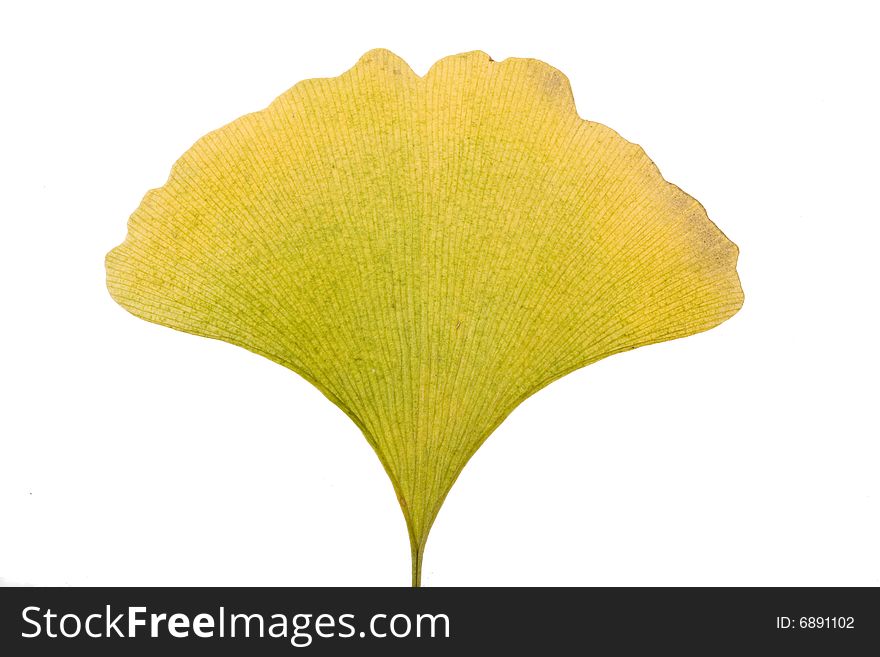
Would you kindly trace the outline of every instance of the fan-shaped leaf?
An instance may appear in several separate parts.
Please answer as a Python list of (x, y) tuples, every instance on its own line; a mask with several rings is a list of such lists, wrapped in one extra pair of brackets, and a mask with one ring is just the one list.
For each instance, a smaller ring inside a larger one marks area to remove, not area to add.
[(542, 62), (522, 58), (495, 62), (479, 51), (442, 59), (422, 78), (391, 52), (376, 49), (339, 78), (302, 81), (262, 111), (243, 117), (201, 139), (177, 162), (165, 187), (149, 192), (130, 219), (127, 240), (107, 256), (108, 286), (113, 297), (132, 314), (173, 328), (234, 343), (276, 361), (307, 378), (359, 425), (393, 482), (413, 544), (413, 583), (419, 583), (422, 552), (432, 523), (450, 487), (474, 451), (521, 401), (558, 377), (617, 352), (706, 330), (732, 316), (742, 304), (742, 294), (735, 270), (737, 248), (710, 222), (699, 203), (663, 178), (644, 152), (606, 127), (578, 118), (566, 77)]

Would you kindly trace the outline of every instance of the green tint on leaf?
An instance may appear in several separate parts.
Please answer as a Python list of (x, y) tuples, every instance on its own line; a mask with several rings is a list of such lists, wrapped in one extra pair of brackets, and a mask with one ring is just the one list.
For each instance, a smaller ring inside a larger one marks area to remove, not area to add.
[(736, 272), (737, 249), (708, 218), (700, 203), (664, 180), (643, 150), (604, 126), (578, 117), (566, 77), (552, 67), (531, 58), (494, 62), (481, 51), (444, 58), (421, 78), (391, 52), (375, 49), (340, 77), (302, 81), (261, 112), (247, 115), (199, 140), (174, 166), (166, 185), (148, 193), (130, 219), (127, 239), (107, 256), (107, 284), (114, 299), (132, 313), (149, 321), (239, 345), (292, 369), (315, 385), (360, 427), (391, 479), (407, 523), (413, 556), (413, 585), (420, 583), (421, 561), (429, 530), (449, 489), (475, 450), (519, 403), (560, 376), (615, 353), (708, 330), (735, 314), (744, 300)]

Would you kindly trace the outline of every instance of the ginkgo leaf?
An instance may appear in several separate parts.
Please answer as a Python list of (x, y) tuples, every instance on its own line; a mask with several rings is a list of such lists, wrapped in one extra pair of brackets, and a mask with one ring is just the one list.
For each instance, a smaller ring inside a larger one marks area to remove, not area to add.
[(663, 178), (643, 150), (605, 126), (579, 118), (566, 77), (552, 67), (530, 58), (495, 62), (479, 51), (440, 59), (423, 78), (387, 50), (373, 50), (340, 77), (302, 81), (268, 106), (203, 137), (175, 164), (165, 186), (148, 192), (130, 219), (126, 241), (106, 256), (108, 289), (119, 304), (142, 319), (239, 345), (288, 367), (315, 385), (357, 423), (389, 474), (405, 517), (411, 543), (413, 585), (420, 583), (422, 556), (429, 530), (450, 487), (478, 447), (519, 403), (560, 376), (615, 353), (708, 330), (735, 314), (744, 300), (736, 271), (737, 247), (712, 223), (699, 203)]

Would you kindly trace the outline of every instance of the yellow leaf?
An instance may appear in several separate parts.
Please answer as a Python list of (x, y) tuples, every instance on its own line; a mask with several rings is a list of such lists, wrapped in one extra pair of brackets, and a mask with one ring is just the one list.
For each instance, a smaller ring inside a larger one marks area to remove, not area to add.
[(239, 345), (284, 365), (309, 380), (356, 422), (384, 465), (400, 501), (411, 539), (413, 584), (419, 585), (423, 550), (431, 526), (450, 487), (476, 449), (520, 402), (557, 378), (614, 353), (707, 330), (733, 315), (744, 301), (736, 271), (737, 248), (714, 226), (699, 203), (664, 179), (642, 150), (603, 125), (579, 119), (565, 75), (531, 58), (495, 62), (479, 51), (444, 58), (422, 78), (391, 52), (374, 49), (341, 77), (302, 81), (262, 111), (241, 118), (201, 139), (176, 163), (165, 186), (149, 192), (130, 219), (127, 239), (106, 257), (108, 287), (116, 302), (142, 319)]

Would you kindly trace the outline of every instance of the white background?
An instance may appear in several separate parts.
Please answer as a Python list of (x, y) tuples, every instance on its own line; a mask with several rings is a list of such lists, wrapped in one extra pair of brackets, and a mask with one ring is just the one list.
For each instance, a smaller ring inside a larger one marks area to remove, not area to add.
[(175, 159), (204, 133), (263, 106), (302, 78), (340, 75), (371, 47), (389, 47), (422, 75), (437, 58), (468, 50), (542, 59), (568, 74), (581, 116), (607, 124), (646, 149), (665, 175), (701, 201), (713, 219), (738, 246), (746, 305), (736, 317), (708, 333), (615, 356), (551, 384), (517, 409), (473, 458), (451, 493), (434, 527), (425, 555), (425, 585), (880, 585), (880, 433), (877, 420), (878, 172), (878, 21), (868, 4), (699, 3), (463, 2), (160, 3), (4, 3), (0, 24), (2, 74), (0, 279), (2, 283), (0, 457), (0, 576), (6, 584), (233, 585), (408, 585), (409, 541), (391, 486), (369, 446), (346, 416), (297, 375), (242, 349), (142, 322), (118, 307), (105, 290), (103, 256), (125, 237), (126, 221), (146, 191), (163, 183)]

